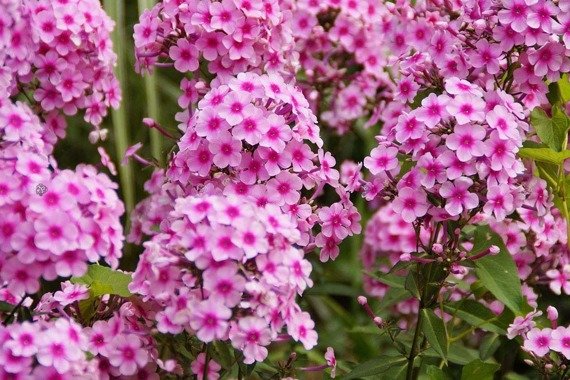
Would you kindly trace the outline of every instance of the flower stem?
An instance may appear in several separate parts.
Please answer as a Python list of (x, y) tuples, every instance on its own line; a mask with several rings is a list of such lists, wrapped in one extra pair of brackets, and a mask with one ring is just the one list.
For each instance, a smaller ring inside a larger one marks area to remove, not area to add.
[(408, 358), (406, 380), (414, 380), (414, 361), (419, 351), (419, 347), (421, 331), (422, 319), (422, 303), (420, 299), (420, 305), (418, 309), (418, 316), (415, 328), (412, 344)]

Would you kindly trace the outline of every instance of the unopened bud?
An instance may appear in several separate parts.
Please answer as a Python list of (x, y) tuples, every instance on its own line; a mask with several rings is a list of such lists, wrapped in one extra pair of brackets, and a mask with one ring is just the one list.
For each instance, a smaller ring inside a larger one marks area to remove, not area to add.
[(434, 245), (433, 243), (432, 249), (435, 253), (439, 253), (438, 254), (443, 252), (443, 246), (441, 244), (437, 243), (435, 243)]
[(410, 253), (404, 253), (400, 255), (400, 261), (407, 262), (409, 262), (411, 260), (411, 256)]
[(364, 305), (367, 304), (367, 298), (363, 296), (358, 296), (357, 300), (360, 305)]
[(547, 316), (550, 321), (556, 321), (558, 318), (558, 312), (556, 308), (552, 306), (548, 306), (547, 311)]
[(490, 246), (489, 251), (491, 255), (495, 255), (499, 253), (500, 252), (500, 248), (499, 247), (495, 245), (491, 245), (491, 248)]
[(373, 319), (373, 321), (374, 323), (379, 326), (383, 324), (383, 321), (381, 317), (378, 316)]

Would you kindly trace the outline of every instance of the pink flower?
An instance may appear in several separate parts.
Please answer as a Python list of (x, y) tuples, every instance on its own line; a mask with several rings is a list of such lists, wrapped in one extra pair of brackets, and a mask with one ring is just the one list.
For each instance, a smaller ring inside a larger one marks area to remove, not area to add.
[(72, 218), (67, 214), (61, 211), (57, 211), (38, 219), (34, 223), (34, 227), (37, 233), (35, 238), (35, 242), (38, 248), (48, 250), (56, 254), (61, 254), (76, 247), (76, 240), (79, 235), (79, 232)]
[(423, 216), (426, 214), (430, 204), (427, 202), (425, 193), (419, 189), (419, 191), (409, 187), (404, 187), (399, 190), (398, 195), (394, 200), (392, 204), (395, 212), (399, 213), (406, 222), (410, 223)]
[(537, 328), (532, 328), (526, 335), (523, 346), (524, 349), (540, 357), (546, 355), (550, 350), (552, 339), (551, 337), (552, 331), (549, 327), (541, 330)]
[(485, 117), (485, 102), (478, 96), (467, 94), (460, 94), (448, 102), (446, 109), (448, 113), (456, 118), (458, 125), (464, 125), (472, 121), (483, 121)]
[(496, 105), (491, 112), (486, 113), (486, 120), (490, 127), (495, 129), (498, 133), (501, 139), (510, 139), (515, 141), (519, 141), (521, 139), (520, 134), (517, 128), (517, 122), (512, 113), (505, 107), (501, 105)]
[(68, 281), (66, 281), (61, 284), (62, 290), (54, 293), (54, 299), (59, 302), (62, 306), (66, 306), (75, 302), (89, 298), (89, 289), (85, 285), (81, 284), (73, 284)]
[(404, 78), (398, 82), (396, 90), (394, 96), (404, 101), (411, 103), (414, 99), (418, 89), (419, 89), (419, 85), (411, 78)]
[(118, 335), (112, 340), (108, 356), (110, 364), (118, 368), (120, 374), (127, 376), (134, 375), (137, 371), (138, 368), (142, 368), (147, 364), (149, 357), (144, 347), (142, 347), (140, 338), (135, 335)]
[(232, 127), (242, 122), (246, 114), (246, 107), (249, 103), (250, 94), (242, 92), (240, 93), (234, 92), (230, 92), (224, 99), (218, 110), (220, 116), (226, 120)]
[(228, 131), (220, 134), (209, 144), (209, 149), (213, 155), (213, 163), (219, 168), (224, 168), (228, 166), (235, 167), (239, 166), (241, 159), (241, 153), (242, 143), (238, 140), (234, 139)]
[(486, 132), (483, 127), (476, 125), (459, 125), (454, 129), (453, 133), (448, 136), (446, 140), (446, 146), (450, 149), (456, 152), (456, 154), (460, 161), (466, 162), (470, 160), (474, 157), (480, 157), (484, 155), (485, 151), (485, 144), (481, 141), (485, 138)]
[(528, 59), (530, 64), (534, 65), (534, 72), (537, 76), (541, 77), (553, 72), (557, 72), (561, 67), (563, 63), (565, 50), (564, 46), (557, 42), (549, 42), (536, 51), (529, 54)]
[(489, 215), (494, 214), (497, 221), (501, 221), (505, 219), (505, 217), (514, 211), (514, 203), (513, 205), (514, 198), (511, 192), (509, 185), (505, 184), (501, 184), (497, 185), (489, 186), (487, 193), (487, 202), (483, 208), (483, 211)]
[(174, 60), (174, 66), (178, 71), (183, 72), (194, 71), (198, 69), (199, 65), (199, 54), (198, 49), (187, 40), (185, 39), (179, 39), (175, 45), (171, 46), (169, 50), (169, 54), (170, 58)]
[(245, 279), (237, 273), (237, 268), (233, 265), (226, 265), (217, 269), (209, 269), (205, 271), (203, 275), (204, 283), (204, 289), (210, 293), (210, 297), (214, 297), (222, 302), (228, 307), (235, 307), (241, 300), (242, 294), (245, 287)]
[(336, 374), (336, 370), (337, 362), (336, 360), (334, 351), (332, 347), (327, 347), (327, 348), (326, 352), (324, 356), (327, 364), (331, 369), (331, 373), (330, 374), (331, 378), (335, 378)]
[(307, 312), (298, 313), (291, 317), (291, 321), (288, 323), (287, 330), (289, 334), (293, 339), (302, 343), (305, 349), (309, 350), (315, 346), (317, 342), (317, 334), (314, 330), (314, 323)]
[(388, 147), (380, 146), (375, 148), (371, 151), (369, 156), (364, 159), (364, 166), (374, 175), (378, 174), (384, 171), (391, 171), (399, 167), (399, 162), (397, 156), (398, 152), (398, 148), (394, 147)]
[(265, 320), (261, 318), (253, 316), (249, 316), (240, 319), (236, 324), (232, 324), (229, 332), (229, 336), (233, 346), (243, 351), (244, 355), (244, 363), (251, 364), (257, 361), (262, 361), (267, 357), (268, 351), (266, 347), (271, 341), (271, 333)]
[(563, 327), (561, 326), (552, 331), (551, 334), (550, 349), (551, 349), (560, 353), (567, 359), (570, 359), (570, 327)]
[(52, 366), (60, 373), (64, 373), (70, 370), (72, 362), (84, 355), (80, 348), (68, 339), (68, 337), (64, 332), (57, 329), (50, 329), (40, 334), (38, 338), (39, 348), (36, 358), (40, 364), (47, 367)]
[(24, 322), (18, 325), (16, 324), (11, 328), (10, 337), (12, 339), (5, 343), (5, 347), (11, 350), (12, 354), (18, 356), (30, 357), (36, 354), (38, 350), (38, 345), (37, 343), (39, 331), (35, 324), (28, 322)]
[(300, 191), (303, 186), (302, 180), (297, 175), (287, 172), (281, 172), (274, 178), (268, 181), (267, 185), (269, 193), (269, 200), (278, 205), (288, 204), (290, 205), (298, 202), (300, 198)]
[(475, 43), (476, 49), (470, 52), (470, 62), (474, 68), (483, 68), (490, 74), (497, 74), (500, 69), (499, 61), (498, 59), (502, 53), (502, 50), (498, 44), (491, 44), (490, 43), (482, 39)]
[(196, 331), (196, 335), (202, 342), (210, 342), (216, 339), (225, 339), (228, 328), (228, 321), (231, 317), (232, 314), (230, 309), (213, 299), (208, 299), (195, 304), (190, 310), (190, 326)]
[(447, 177), (444, 165), (439, 158), (434, 158), (431, 153), (427, 153), (421, 157), (417, 162), (417, 166), (423, 174), (421, 181), (421, 185), (425, 187), (426, 189), (430, 189), (435, 186), (436, 182), (438, 183), (442, 183), (446, 181)]
[(447, 113), (445, 107), (450, 99), (445, 95), (436, 95), (435, 93), (431, 93), (428, 97), (424, 98), (421, 103), (421, 107), (417, 111), (416, 116), (418, 120), (424, 122), (428, 128), (432, 128), (440, 122), (442, 118), (446, 117)]
[(210, 26), (215, 29), (221, 29), (225, 32), (229, 34), (233, 33), (238, 22), (243, 16), (236, 8), (232, 0), (223, 0), (220, 2), (210, 3), (209, 10), (210, 10), (211, 18)]
[(208, 362), (206, 374), (206, 354), (201, 352), (191, 364), (192, 373), (197, 376), (197, 380), (218, 380), (220, 376), (218, 372), (221, 370), (221, 366), (217, 362), (210, 358)]
[(350, 222), (347, 211), (343, 207), (341, 203), (337, 202), (329, 207), (324, 207), (319, 210), (318, 215), (319, 218), (322, 222), (322, 232), (324, 236), (329, 237), (335, 236), (339, 241), (347, 237), (349, 233), (348, 227), (350, 226)]
[(499, 16), (499, 21), (503, 24), (510, 25), (512, 29), (518, 33), (524, 32), (527, 28), (527, 17), (531, 8), (525, 3), (525, 0), (505, 0), (503, 4), (504, 9), (500, 10), (498, 14)]
[(398, 118), (398, 122), (395, 128), (394, 128), (396, 132), (395, 137), (398, 142), (403, 143), (410, 139), (418, 139), (422, 137), (425, 131), (425, 125), (416, 118), (415, 113), (404, 113)]
[(468, 191), (469, 187), (474, 183), (471, 179), (465, 177), (461, 177), (452, 182), (446, 182), (440, 187), (439, 194), (446, 199), (445, 209), (452, 217), (460, 214), (465, 210), (470, 210), (476, 207), (480, 203), (477, 195)]

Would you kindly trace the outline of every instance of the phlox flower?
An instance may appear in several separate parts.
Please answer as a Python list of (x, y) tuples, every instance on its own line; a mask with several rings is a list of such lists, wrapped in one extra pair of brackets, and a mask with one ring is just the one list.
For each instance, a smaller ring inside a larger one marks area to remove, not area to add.
[(196, 47), (187, 40), (185, 39), (179, 39), (176, 44), (170, 47), (169, 51), (169, 55), (174, 61), (174, 67), (179, 71), (183, 72), (194, 71), (198, 69), (199, 65), (199, 53)]
[(452, 182), (448, 181), (441, 185), (439, 192), (440, 195), (446, 200), (445, 209), (451, 216), (456, 216), (460, 214), (465, 210), (470, 210), (474, 208), (479, 204), (479, 200), (477, 194), (468, 191), (469, 187), (474, 183), (470, 178), (460, 177)]
[(233, 346), (243, 351), (245, 358), (243, 363), (251, 364), (257, 361), (262, 361), (267, 357), (268, 351), (266, 347), (271, 341), (271, 333), (267, 326), (267, 322), (263, 319), (258, 317), (251, 316), (247, 317), (241, 318), (237, 324), (232, 324), (229, 333), (229, 337)]
[(380, 146), (375, 148), (371, 151), (369, 156), (364, 159), (364, 166), (374, 175), (378, 174), (384, 171), (391, 171), (397, 168), (399, 164), (398, 157), (397, 159), (398, 148), (394, 147), (388, 147)]
[(231, 310), (214, 299), (197, 302), (190, 310), (190, 326), (196, 331), (196, 335), (202, 342), (210, 342), (216, 339), (223, 339), (226, 337), (228, 328), (228, 321), (231, 316)]
[(410, 223), (414, 221), (418, 218), (424, 216), (427, 212), (429, 205), (427, 201), (425, 193), (422, 191), (417, 191), (410, 187), (404, 187), (399, 190), (398, 195), (393, 202), (393, 208), (395, 212), (399, 213), (406, 222)]
[(109, 362), (118, 369), (121, 374), (127, 376), (135, 374), (138, 368), (141, 368), (145, 366), (149, 359), (148, 353), (146, 351), (142, 346), (140, 338), (134, 335), (118, 335), (112, 341), (109, 350)]
[(197, 376), (197, 380), (218, 380), (220, 376), (218, 372), (220, 371), (221, 367), (216, 361), (210, 358), (208, 362), (207, 373), (206, 372), (206, 354), (201, 352), (191, 364), (191, 369), (193, 374)]
[(474, 157), (480, 157), (484, 155), (485, 151), (485, 145), (482, 140), (485, 138), (486, 132), (483, 127), (476, 125), (460, 125), (455, 128), (452, 134), (449, 135), (446, 139), (446, 146), (456, 152), (457, 157), (461, 161), (466, 162), (470, 160)]
[(552, 331), (551, 334), (550, 349), (551, 349), (560, 353), (567, 359), (570, 359), (570, 327), (564, 327), (560, 326)]
[(511, 193), (509, 185), (505, 184), (501, 184), (497, 185), (489, 186), (487, 193), (487, 201), (482, 210), (489, 215), (493, 214), (498, 222), (504, 220), (507, 215), (514, 211), (514, 198)]
[(527, 333), (524, 341), (523, 348), (537, 356), (541, 357), (545, 355), (550, 351), (550, 347), (552, 340), (551, 335), (553, 331), (549, 328), (540, 329), (534, 328)]
[(317, 335), (314, 329), (314, 323), (307, 312), (301, 312), (291, 317), (291, 320), (288, 326), (288, 332), (291, 337), (297, 341), (300, 341), (303, 345), (305, 349), (309, 350), (316, 345), (317, 341)]

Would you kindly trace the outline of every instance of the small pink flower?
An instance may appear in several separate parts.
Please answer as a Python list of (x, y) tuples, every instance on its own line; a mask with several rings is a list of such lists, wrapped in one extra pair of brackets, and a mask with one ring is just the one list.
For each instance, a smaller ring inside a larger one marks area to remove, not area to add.
[(570, 327), (559, 327), (552, 331), (551, 336), (550, 348), (555, 351), (561, 353), (566, 359), (570, 359)]
[(547, 354), (550, 350), (552, 339), (551, 337), (552, 331), (549, 327), (541, 330), (537, 328), (532, 328), (526, 335), (523, 346), (525, 350), (529, 351), (537, 356), (541, 357)]
[(461, 177), (452, 182), (446, 182), (440, 187), (439, 194), (446, 199), (445, 209), (452, 217), (460, 214), (465, 210), (470, 210), (474, 208), (480, 203), (477, 195), (468, 191), (469, 187), (474, 183), (471, 179), (465, 177)]
[(403, 220), (410, 223), (423, 216), (426, 214), (430, 204), (427, 201), (425, 193), (421, 190), (415, 190), (409, 187), (404, 187), (399, 190), (398, 195), (394, 200), (392, 204), (394, 211), (400, 214)]
[(176, 45), (171, 46), (169, 51), (169, 55), (174, 61), (174, 66), (178, 71), (183, 72), (194, 71), (198, 69), (199, 65), (199, 54), (198, 49), (187, 40), (182, 38), (178, 40)]
[(140, 338), (134, 335), (119, 335), (114, 338), (109, 349), (109, 362), (119, 370), (120, 374), (127, 376), (134, 375), (138, 368), (142, 368), (147, 364), (149, 357), (146, 351), (142, 346)]
[(230, 309), (215, 300), (205, 300), (194, 305), (190, 311), (190, 326), (196, 331), (196, 335), (202, 342), (210, 342), (216, 339), (223, 339), (226, 337), (228, 328), (228, 321), (231, 317), (232, 313)]
[(206, 371), (206, 354), (201, 352), (191, 364), (192, 373), (197, 376), (197, 380), (218, 380), (220, 376), (218, 372), (221, 370), (221, 366), (215, 361), (211, 359), (208, 361), (207, 372)]
[(267, 357), (268, 351), (266, 347), (271, 341), (271, 333), (265, 320), (261, 318), (253, 316), (250, 316), (239, 319), (238, 324), (233, 324), (229, 332), (229, 336), (233, 346), (243, 351), (244, 355), (244, 363), (251, 364), (257, 361), (262, 361)]
[(217, 135), (215, 139), (210, 143), (209, 148), (210, 151), (213, 155), (213, 163), (219, 168), (224, 168), (228, 166), (235, 167), (239, 166), (241, 159), (241, 151), (242, 145), (241, 141), (234, 139), (228, 131)]
[(399, 162), (397, 156), (398, 152), (398, 148), (394, 147), (388, 147), (380, 146), (375, 148), (371, 151), (369, 156), (364, 159), (364, 166), (374, 175), (378, 174), (384, 171), (391, 171), (399, 167)]
[(446, 140), (446, 146), (451, 150), (455, 151), (460, 161), (466, 162), (470, 160), (474, 157), (480, 157), (484, 155), (485, 151), (485, 145), (482, 140), (485, 138), (486, 132), (483, 127), (476, 125), (459, 125), (454, 129), (453, 133), (448, 136)]
[(317, 342), (317, 334), (314, 328), (315, 325), (310, 316), (307, 312), (298, 313), (291, 317), (291, 321), (288, 323), (287, 330), (289, 334), (293, 339), (302, 343), (305, 349), (309, 350), (315, 346)]

